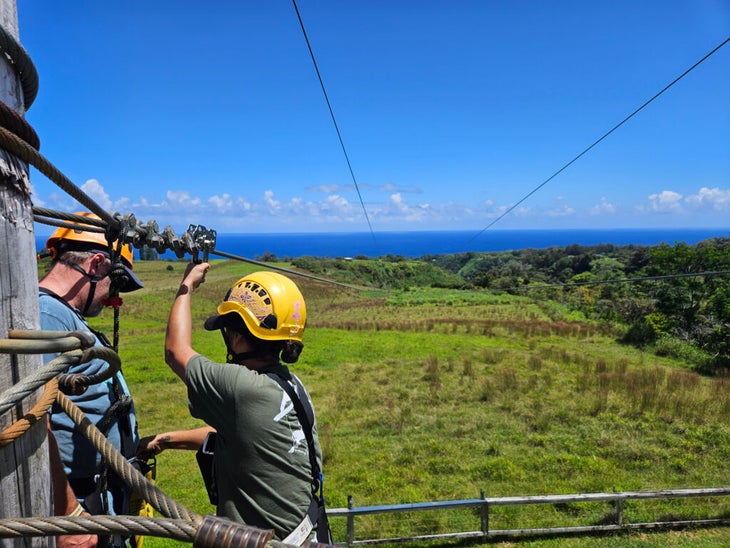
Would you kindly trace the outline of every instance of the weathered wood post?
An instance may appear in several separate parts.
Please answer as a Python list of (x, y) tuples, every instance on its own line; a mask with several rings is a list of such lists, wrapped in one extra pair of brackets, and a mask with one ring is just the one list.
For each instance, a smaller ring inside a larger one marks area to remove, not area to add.
[[(0, 147), (0, 338), (7, 338), (9, 329), (39, 329), (39, 312), (37, 294), (37, 267), (28, 166)], [(0, 518), (13, 517), (50, 516), (52, 510), (46, 426), (45, 421), (40, 421), (18, 440), (0, 450)], [(24, 117), (26, 100), (20, 77), (4, 53), (0, 57), (0, 100), (8, 107)], [(2, 393), (42, 365), (41, 355), (0, 355), (0, 391)], [(19, 42), (17, 8), (15, 0), (0, 0), (0, 24), (5, 32)], [(0, 416), (0, 430), (4, 429), (28, 411), (38, 400), (42, 388), (14, 409)], [(55, 546), (54, 538), (37, 537), (0, 541), (2, 547), (38, 547)]]

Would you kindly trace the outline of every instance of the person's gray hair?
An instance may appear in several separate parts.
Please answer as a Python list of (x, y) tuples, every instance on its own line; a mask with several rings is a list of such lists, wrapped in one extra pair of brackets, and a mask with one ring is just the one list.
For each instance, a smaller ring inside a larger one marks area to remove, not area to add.
[[(56, 260), (55, 262), (63, 264), (70, 266), (75, 264), (80, 265), (86, 260), (93, 255), (98, 252), (90, 251), (67, 250), (62, 253)], [(105, 259), (110, 262), (108, 258)]]

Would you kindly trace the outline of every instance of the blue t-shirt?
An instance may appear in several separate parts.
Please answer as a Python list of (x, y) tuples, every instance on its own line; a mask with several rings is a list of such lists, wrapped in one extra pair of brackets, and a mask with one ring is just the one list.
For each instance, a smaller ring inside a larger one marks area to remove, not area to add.
[[(109, 423), (105, 424), (106, 412), (118, 398), (115, 393), (112, 377), (101, 383), (89, 386), (83, 394), (68, 397), (85, 414), (88, 419), (107, 435), (108, 440), (127, 458), (133, 456), (139, 440), (134, 406), (131, 402), (127, 413), (109, 417)], [(72, 420), (58, 405), (53, 405), (51, 417), (51, 426), (57, 440), (61, 457), (67, 476), (71, 479), (92, 478), (102, 470), (102, 457), (87, 439), (77, 431)], [(61, 331), (91, 330), (79, 312), (53, 296), (41, 292), (39, 296), (41, 330)], [(67, 372), (94, 375), (109, 367), (108, 363), (97, 358), (89, 362), (70, 366)], [(118, 383), (118, 390), (126, 396), (131, 397), (123, 373), (119, 371), (115, 376)], [(44, 363), (53, 358), (59, 354), (45, 354)], [(102, 344), (96, 336), (97, 346)]]

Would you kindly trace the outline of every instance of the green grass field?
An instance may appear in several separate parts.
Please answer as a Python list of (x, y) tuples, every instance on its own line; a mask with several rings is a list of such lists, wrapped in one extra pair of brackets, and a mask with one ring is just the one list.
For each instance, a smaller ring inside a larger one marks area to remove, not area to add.
[[(314, 400), (325, 461), (326, 493), (329, 507), (346, 507), (348, 494), (358, 506), (479, 498), (481, 490), (489, 497), (713, 487), (730, 485), (730, 378), (703, 378), (676, 360), (662, 358), (616, 343), (617, 333), (609, 326), (580, 321), (552, 302), (449, 289), (371, 290), (361, 292), (297, 278), (309, 308), (303, 355), (291, 369), (303, 380)], [(134, 266), (146, 289), (123, 296), (120, 356), (136, 402), (142, 435), (200, 425), (187, 411), (185, 387), (163, 362), (163, 344), (167, 315), (185, 266), (182, 262), (137, 262)], [(520, 541), (524, 546), (730, 546), (730, 527), (603, 536)], [(219, 333), (206, 332), (201, 326), (234, 281), (257, 268), (244, 262), (214, 262), (204, 285), (193, 295), (195, 349), (223, 362), (225, 351)], [(603, 523), (612, 507), (598, 503), (572, 507), (494, 507), (489, 527), (496, 529)], [(164, 451), (158, 458), (158, 485), (165, 493), (192, 510), (205, 514), (214, 512), (207, 499), (192, 451)], [(625, 521), (649, 521), (674, 516), (684, 519), (730, 517), (730, 499), (631, 502), (625, 506)], [(398, 530), (399, 523), (376, 518), (357, 521), (361, 537), (412, 533)], [(448, 516), (429, 512), (409, 522), (421, 533), (438, 531)], [(176, 542), (148, 537), (145, 548), (176, 546)], [(107, 312), (93, 324), (111, 334), (111, 314)], [(344, 541), (344, 520), (332, 520), (335, 540)]]

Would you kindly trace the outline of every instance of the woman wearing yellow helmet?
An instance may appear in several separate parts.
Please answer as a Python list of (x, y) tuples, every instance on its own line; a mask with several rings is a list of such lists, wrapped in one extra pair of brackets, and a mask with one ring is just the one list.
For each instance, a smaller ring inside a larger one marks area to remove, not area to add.
[(301, 292), (289, 278), (275, 272), (257, 272), (240, 279), (230, 289), (214, 315), (205, 322), (206, 329), (221, 331), (227, 350), (227, 364), (217, 363), (197, 353), (192, 347), (191, 293), (204, 281), (209, 264), (203, 263), (188, 267), (171, 309), (165, 344), (165, 359), (171, 368), (187, 385), (189, 407), (192, 415), (203, 420), (217, 432), (214, 455), (214, 476), (217, 489), (217, 514), (237, 522), (265, 529), (273, 529), (280, 540), (297, 545), (315, 537), (321, 542), (330, 542), (329, 531), (314, 534), (314, 526), (326, 524), (321, 489), (321, 452), (310, 398), (302, 383), (280, 362), (295, 363), (303, 349), (302, 338), (306, 322), (306, 306)]

